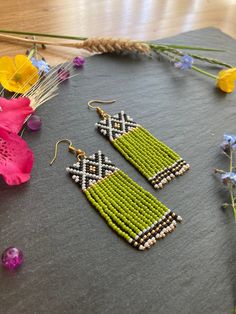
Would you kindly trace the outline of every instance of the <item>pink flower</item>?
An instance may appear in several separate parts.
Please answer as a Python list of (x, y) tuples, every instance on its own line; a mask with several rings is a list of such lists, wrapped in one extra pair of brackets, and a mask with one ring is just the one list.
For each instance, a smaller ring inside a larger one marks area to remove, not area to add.
[(0, 97), (0, 174), (8, 185), (18, 185), (27, 182), (30, 178), (30, 174), (32, 169), (34, 158), (33, 153), (30, 149), (27, 144), (18, 134), (22, 127), (27, 116), (33, 112), (33, 110), (30, 106), (30, 102), (28, 98), (21, 98), (8, 100)]
[(23, 125), (27, 117), (34, 112), (33, 108), (31, 107), (30, 106), (30, 101), (29, 99), (25, 97), (21, 97), (14, 99), (7, 99), (0, 97), (0, 128), (4, 129), (9, 132), (14, 132), (12, 133), (18, 134), (22, 128)]

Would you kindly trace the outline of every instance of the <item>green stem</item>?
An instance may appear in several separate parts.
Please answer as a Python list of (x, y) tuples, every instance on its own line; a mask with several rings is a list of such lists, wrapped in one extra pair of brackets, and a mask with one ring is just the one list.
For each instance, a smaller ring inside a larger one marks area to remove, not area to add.
[(235, 204), (235, 200), (233, 194), (233, 190), (232, 185), (230, 185), (229, 192), (230, 192), (231, 204), (231, 205), (233, 209), (235, 221), (236, 224), (236, 213)]
[[(229, 191), (230, 192), (231, 204), (234, 214), (235, 222), (236, 224), (236, 214), (235, 199), (234, 197), (232, 184), (230, 184)], [(229, 172), (231, 173), (233, 170), (233, 151), (234, 150), (230, 149), (230, 163)]]
[(207, 48), (195, 46), (190, 46), (178, 45), (166, 44), (167, 47), (169, 47), (177, 49), (194, 50), (204, 51), (221, 52), (225, 52), (225, 50), (212, 48)]
[[(160, 44), (146, 43), (149, 44), (150, 48), (156, 50), (164, 49), (162, 50), (168, 50), (168, 48), (175, 49), (195, 50), (204, 51), (224, 52), (224, 50), (219, 49), (209, 48), (190, 46), (179, 45), (169, 44)], [(1, 29), (0, 31), (1, 33)]]
[(188, 55), (195, 59), (215, 65), (217, 65), (229, 68), (233, 68), (233, 66), (232, 65), (222, 61), (218, 60), (219, 59), (210, 58), (203, 56), (195, 54), (189, 53), (188, 54)]
[(229, 154), (230, 158), (230, 170), (228, 171), (232, 172), (233, 168), (233, 153), (231, 148), (230, 150), (230, 156)]
[(76, 40), (85, 40), (88, 38), (84, 37), (70, 36), (63, 35), (47, 34), (43, 33), (25, 32), (18, 31), (12, 30), (13, 31), (8, 30), (4, 30), (0, 29), (0, 33), (13, 34), (19, 35), (32, 36), (42, 37), (57, 38), (65, 39)]
[(199, 68), (195, 66), (192, 66), (191, 68), (196, 71), (203, 74), (216, 80), (218, 79), (218, 77), (210, 73)]
[(32, 49), (31, 50), (28, 56), (28, 59), (31, 59), (34, 55), (36, 52), (34, 48)]

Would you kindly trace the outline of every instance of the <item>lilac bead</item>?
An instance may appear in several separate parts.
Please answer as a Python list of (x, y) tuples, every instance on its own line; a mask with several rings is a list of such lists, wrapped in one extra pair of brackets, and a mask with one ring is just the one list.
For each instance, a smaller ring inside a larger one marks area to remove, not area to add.
[(79, 68), (83, 66), (85, 62), (85, 59), (82, 57), (78, 57), (80, 56), (76, 57), (73, 59), (73, 63), (75, 68)]
[(27, 125), (30, 130), (33, 131), (37, 131), (41, 129), (42, 122), (40, 117), (36, 115), (32, 115), (30, 119), (27, 121)]
[(21, 250), (17, 248), (13, 247), (9, 247), (3, 252), (2, 257), (2, 265), (6, 268), (10, 270), (13, 270), (17, 268), (22, 264), (23, 260), (23, 254)]

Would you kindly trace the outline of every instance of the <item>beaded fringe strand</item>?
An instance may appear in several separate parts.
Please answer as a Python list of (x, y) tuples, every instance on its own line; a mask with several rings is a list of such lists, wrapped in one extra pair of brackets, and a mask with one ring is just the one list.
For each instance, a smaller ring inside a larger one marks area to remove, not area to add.
[(149, 248), (159, 240), (164, 238), (164, 237), (175, 229), (177, 222), (182, 221), (181, 217), (172, 212), (152, 195), (137, 184), (122, 171), (118, 169), (116, 172), (86, 190), (85, 194), (91, 203), (99, 212), (101, 216), (105, 219), (107, 223), (116, 233), (127, 241), (133, 246), (140, 250), (144, 250)]
[(157, 139), (148, 131), (144, 127), (138, 126), (122, 136), (115, 139), (112, 143), (123, 156), (129, 161), (147, 178), (154, 188), (158, 189), (163, 188), (163, 186), (176, 177), (181, 176), (189, 169), (189, 165), (174, 151), (162, 142)]

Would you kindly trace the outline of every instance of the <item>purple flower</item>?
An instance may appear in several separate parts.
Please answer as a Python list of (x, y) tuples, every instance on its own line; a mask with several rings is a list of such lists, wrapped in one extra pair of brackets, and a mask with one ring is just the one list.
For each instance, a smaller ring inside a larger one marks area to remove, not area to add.
[(185, 55), (184, 55), (179, 62), (174, 63), (175, 67), (183, 70), (190, 69), (192, 66), (193, 62), (193, 58), (191, 56)]
[(32, 64), (36, 67), (38, 68), (40, 74), (43, 73), (48, 73), (50, 70), (50, 66), (43, 60), (38, 60), (33, 57), (31, 59)]
[(230, 134), (224, 134), (223, 141), (220, 146), (221, 148), (224, 152), (228, 152), (231, 149), (235, 150), (236, 148), (236, 135)]
[(227, 172), (222, 174), (221, 175), (221, 179), (224, 185), (232, 185), (234, 188), (236, 185), (236, 173), (232, 172)]
[(75, 68), (79, 68), (83, 66), (85, 62), (85, 59), (82, 57), (77, 56), (77, 58), (76, 56), (73, 60), (73, 63)]
[(70, 75), (70, 74), (69, 70), (67, 70), (63, 67), (61, 67), (58, 71), (58, 76), (61, 81), (65, 81), (65, 80), (69, 79)]

